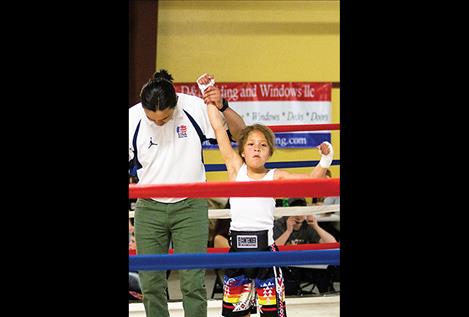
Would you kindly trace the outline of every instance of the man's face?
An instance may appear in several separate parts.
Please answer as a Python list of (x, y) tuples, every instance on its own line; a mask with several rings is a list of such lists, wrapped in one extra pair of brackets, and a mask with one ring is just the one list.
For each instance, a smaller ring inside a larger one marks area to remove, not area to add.
[(167, 108), (163, 110), (152, 111), (145, 108), (144, 109), (145, 113), (148, 119), (153, 122), (158, 126), (162, 126), (172, 119), (175, 109), (176, 108)]

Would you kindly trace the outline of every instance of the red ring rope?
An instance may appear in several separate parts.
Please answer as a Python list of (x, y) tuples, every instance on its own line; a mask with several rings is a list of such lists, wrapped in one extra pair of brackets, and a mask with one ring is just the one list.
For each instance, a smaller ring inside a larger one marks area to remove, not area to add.
[(200, 198), (223, 197), (315, 197), (340, 196), (340, 178), (321, 178), (319, 179), (301, 179), (285, 180), (263, 181), (216, 182), (196, 183), (147, 185), (129, 184), (129, 198), (173, 197), (189, 197)]
[[(279, 250), (282, 251), (293, 251), (312, 250), (331, 249), (340, 248), (340, 243), (338, 242), (334, 242), (336, 243), (325, 243), (311, 244), (289, 245), (279, 246)], [(208, 248), (206, 253), (227, 253), (229, 249), (230, 248)], [(136, 255), (136, 250), (129, 250), (129, 255)], [(170, 254), (174, 254), (174, 250), (170, 248), (169, 253)]]

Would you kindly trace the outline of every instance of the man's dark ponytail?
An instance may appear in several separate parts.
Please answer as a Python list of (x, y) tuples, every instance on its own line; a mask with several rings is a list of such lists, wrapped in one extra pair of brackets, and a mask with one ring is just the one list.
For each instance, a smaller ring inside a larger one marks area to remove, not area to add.
[(142, 105), (145, 108), (152, 111), (160, 111), (164, 110), (168, 108), (175, 108), (177, 101), (177, 97), (173, 83), (173, 77), (164, 69), (160, 69), (159, 71), (154, 73), (153, 76), (143, 87), (140, 94)]

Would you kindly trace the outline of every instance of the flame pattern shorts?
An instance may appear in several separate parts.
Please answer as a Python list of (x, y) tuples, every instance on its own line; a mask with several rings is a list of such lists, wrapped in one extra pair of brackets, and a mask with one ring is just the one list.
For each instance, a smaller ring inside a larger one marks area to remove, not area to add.
[[(256, 313), (258, 306), (261, 317), (286, 317), (285, 302), (285, 288), (281, 269), (278, 267), (270, 268), (234, 269), (226, 269), (224, 277), (224, 290), (222, 315), (226, 317), (239, 317), (247, 315), (249, 313)], [(266, 251), (278, 251), (278, 247), (274, 244)]]

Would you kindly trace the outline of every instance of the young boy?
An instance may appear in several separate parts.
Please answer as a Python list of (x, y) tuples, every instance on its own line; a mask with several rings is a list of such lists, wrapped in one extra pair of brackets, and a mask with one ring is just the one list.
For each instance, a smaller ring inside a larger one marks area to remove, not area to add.
[[(276, 169), (269, 170), (264, 166), (274, 151), (274, 134), (267, 126), (256, 124), (245, 127), (240, 133), (238, 140), (238, 152), (234, 150), (225, 129), (219, 109), (210, 100), (210, 91), (204, 93), (204, 100), (208, 107), (209, 119), (215, 133), (220, 151), (227, 168), (229, 181), (253, 181), (310, 178), (325, 178), (326, 172), (332, 161), (333, 151), (331, 144), (325, 141), (319, 146), (322, 156), (319, 164), (312, 170), (311, 174), (292, 174), (287, 171)], [(225, 269), (224, 284), (224, 291), (222, 315), (228, 317), (250, 316), (251, 311), (255, 311), (255, 299), (256, 293), (261, 317), (286, 317), (283, 277), (279, 267), (253, 269)], [(275, 202), (274, 198), (262, 197), (230, 197), (230, 204), (231, 222), (230, 231), (231, 245), (230, 252), (257, 251), (278, 251), (273, 238), (273, 231)], [(215, 82), (210, 75), (205, 74), (198, 79), (198, 85), (204, 85)]]

